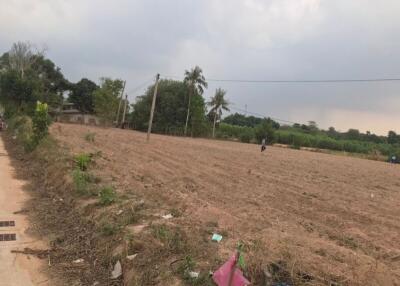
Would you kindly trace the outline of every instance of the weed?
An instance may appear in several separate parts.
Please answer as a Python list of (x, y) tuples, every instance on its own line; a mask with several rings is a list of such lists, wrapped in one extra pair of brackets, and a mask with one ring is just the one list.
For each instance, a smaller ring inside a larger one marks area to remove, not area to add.
[(178, 217), (182, 216), (182, 212), (179, 210), (175, 208), (174, 208), (170, 210), (171, 215), (174, 217)]
[(81, 169), (75, 168), (72, 173), (73, 181), (76, 192), (82, 195), (86, 195), (88, 192), (88, 187), (89, 181), (88, 174), (85, 173), (80, 170)]
[(125, 223), (126, 225), (130, 225), (138, 223), (141, 217), (140, 214), (132, 210), (129, 210), (125, 218)]
[(167, 229), (166, 225), (153, 225), (152, 228), (152, 232), (153, 236), (161, 241), (166, 241), (168, 237), (170, 234), (168, 229)]
[(110, 205), (115, 202), (116, 198), (116, 194), (113, 188), (111, 187), (104, 187), (100, 190), (99, 194), (100, 198), (100, 204), (104, 206), (106, 205)]
[(83, 153), (81, 154), (80, 154), (75, 157), (75, 161), (77, 165), (78, 168), (82, 171), (86, 171), (90, 162), (91, 162), (91, 156), (89, 154)]
[(101, 226), (101, 233), (105, 236), (111, 236), (117, 233), (118, 229), (119, 228), (115, 225), (110, 223), (103, 223)]
[(89, 132), (87, 133), (86, 133), (84, 137), (87, 142), (94, 143), (95, 139), (96, 133)]
[(179, 265), (177, 271), (180, 275), (184, 275), (188, 273), (186, 272), (193, 271), (196, 264), (192, 257), (190, 255), (186, 255), (184, 259)]

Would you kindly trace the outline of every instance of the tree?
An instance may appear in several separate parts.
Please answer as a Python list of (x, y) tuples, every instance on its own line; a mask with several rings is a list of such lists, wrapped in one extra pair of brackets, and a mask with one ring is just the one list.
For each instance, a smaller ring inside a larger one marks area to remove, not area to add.
[(400, 135), (397, 135), (396, 132), (392, 131), (389, 131), (388, 133), (387, 142), (390, 144), (400, 143)]
[[(158, 92), (154, 115), (152, 130), (157, 133), (162, 133), (180, 135), (184, 134), (184, 126), (186, 118), (186, 110), (187, 106), (185, 100), (189, 89), (188, 85), (181, 81), (165, 80), (159, 80)], [(148, 126), (148, 121), (154, 89), (154, 85), (150, 85), (143, 96), (138, 97), (136, 102), (132, 106), (133, 112), (129, 115), (131, 125), (136, 129), (146, 131)], [(203, 97), (197, 96), (192, 98), (190, 124), (190, 131), (194, 136), (201, 135), (205, 135), (207, 131), (207, 122), (205, 116), (205, 105)]]
[(113, 80), (109, 78), (101, 78), (101, 87), (94, 91), (94, 108), (96, 115), (102, 119), (105, 124), (110, 123), (114, 120), (117, 112), (119, 101), (119, 96), (122, 90), (123, 86), (123, 81), (119, 79)]
[(94, 93), (99, 87), (95, 83), (88, 79), (84, 78), (72, 86), (71, 91), (69, 94), (68, 100), (75, 105), (77, 109), (84, 113), (94, 113)]
[(24, 78), (25, 73), (31, 66), (38, 57), (44, 55), (44, 51), (38, 51), (34, 52), (32, 45), (28, 42), (18, 42), (14, 43), (9, 53), (9, 64), (11, 69), (16, 70), (20, 74), (21, 78)]
[(14, 44), (11, 50), (0, 57), (0, 93), (0, 99), (10, 112), (11, 108), (17, 112), (26, 112), (32, 115), (35, 109), (35, 104), (37, 100), (47, 103), (51, 106), (58, 106), (62, 100), (62, 94), (69, 89), (70, 83), (64, 78), (60, 68), (55, 65), (51, 60), (44, 57), (44, 52), (34, 52), (30, 44), (18, 42)]
[(346, 134), (346, 138), (350, 140), (360, 140), (360, 133), (358, 129), (349, 129)]
[(213, 116), (213, 127), (212, 136), (215, 137), (215, 128), (217, 119), (221, 119), (222, 114), (222, 110), (229, 111), (228, 105), (229, 105), (228, 101), (225, 99), (226, 91), (220, 88), (218, 88), (208, 104), (211, 108), (210, 112)]
[(202, 73), (202, 69), (200, 67), (196, 66), (196, 67), (191, 69), (191, 71), (186, 70), (185, 73), (184, 83), (188, 85), (189, 88), (188, 93), (188, 97), (187, 112), (185, 125), (184, 134), (186, 137), (187, 133), (187, 129), (189, 120), (191, 103), (191, 97), (198, 94), (198, 95), (202, 95), (204, 91), (205, 90), (203, 89), (208, 87), (207, 81), (206, 83), (205, 78)]

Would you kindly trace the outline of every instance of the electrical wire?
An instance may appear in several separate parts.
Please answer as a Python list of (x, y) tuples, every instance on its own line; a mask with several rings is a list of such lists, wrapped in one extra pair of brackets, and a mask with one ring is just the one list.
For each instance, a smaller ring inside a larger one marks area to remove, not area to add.
[[(391, 82), (400, 81), (400, 78), (380, 78), (358, 79), (332, 79), (310, 80), (262, 80), (240, 79), (222, 79), (206, 78), (205, 80), (209, 82), (219, 82), (242, 83), (278, 83), (276, 84), (285, 83), (352, 83), (357, 82), (361, 83), (372, 82)], [(162, 77), (166, 79), (169, 78), (178, 79), (182, 79), (182, 77), (166, 75)]]

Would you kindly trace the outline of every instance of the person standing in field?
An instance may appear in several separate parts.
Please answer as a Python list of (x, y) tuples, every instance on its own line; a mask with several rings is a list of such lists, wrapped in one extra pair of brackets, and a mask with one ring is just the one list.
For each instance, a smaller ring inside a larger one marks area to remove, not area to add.
[(266, 138), (263, 138), (262, 141), (261, 148), (261, 152), (265, 151), (266, 147)]

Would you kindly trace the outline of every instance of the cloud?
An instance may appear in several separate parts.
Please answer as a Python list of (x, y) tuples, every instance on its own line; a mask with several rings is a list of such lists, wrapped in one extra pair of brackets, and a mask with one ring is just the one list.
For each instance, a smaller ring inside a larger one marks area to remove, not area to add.
[[(380, 1), (348, 0), (329, 1), (325, 0), (171, 0), (167, 1), (151, 0), (144, 1), (120, 0), (116, 1), (96, 0), (0, 0), (0, 51), (7, 51), (16, 40), (28, 40), (39, 45), (46, 44), (49, 48), (48, 55), (73, 82), (85, 77), (96, 80), (103, 75), (127, 79), (128, 91), (147, 81), (156, 74), (182, 76), (184, 70), (200, 64), (208, 78), (253, 79), (308, 79), (396, 77), (400, 76), (400, 20), (397, 14), (400, 8), (400, 2), (395, 0)], [(385, 129), (396, 129), (400, 132), (398, 123), (400, 103), (397, 95), (400, 87), (400, 83), (326, 84), (243, 84), (210, 82), (210, 87), (204, 96), (210, 97), (218, 86), (227, 89), (229, 100), (237, 107), (242, 108), (247, 104), (247, 110), (294, 121), (316, 120), (323, 127), (339, 125), (343, 129), (353, 127), (363, 129), (369, 123), (373, 132), (386, 133)], [(131, 98), (144, 90), (140, 88)], [(355, 116), (360, 116), (363, 120), (355, 120)]]

